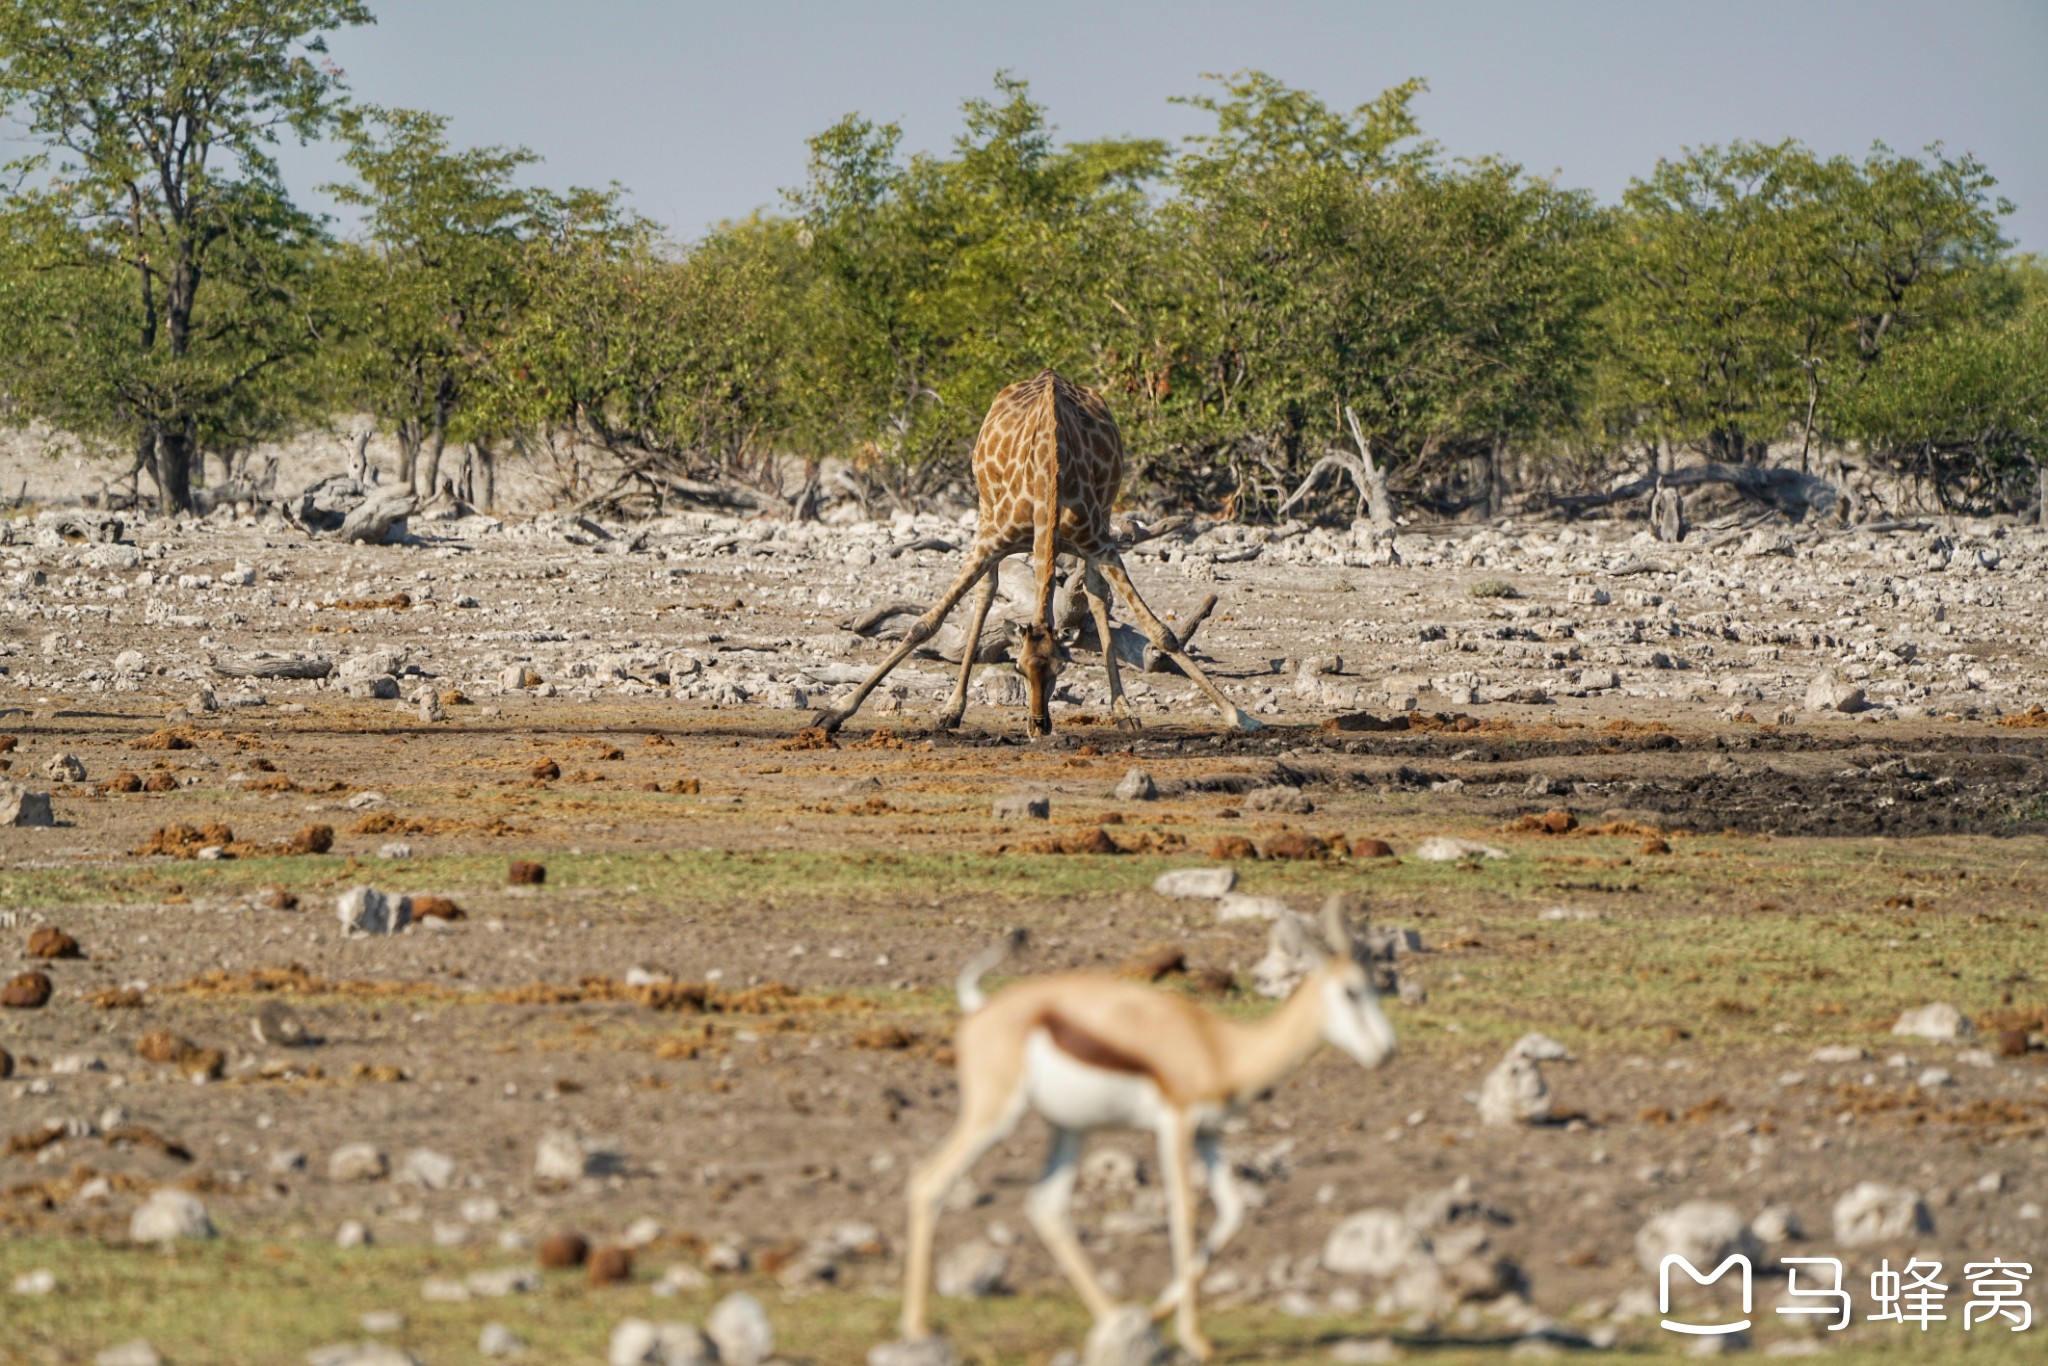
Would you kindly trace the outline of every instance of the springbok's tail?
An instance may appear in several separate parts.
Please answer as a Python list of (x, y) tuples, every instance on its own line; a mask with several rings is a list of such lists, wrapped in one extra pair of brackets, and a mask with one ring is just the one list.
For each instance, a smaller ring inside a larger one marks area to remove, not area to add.
[(1004, 959), (1023, 941), (1024, 935), (1021, 930), (1012, 929), (998, 942), (976, 956), (963, 967), (956, 980), (956, 990), (963, 1012), (971, 1013), (980, 1009), (987, 1000), (979, 985), (980, 978)]

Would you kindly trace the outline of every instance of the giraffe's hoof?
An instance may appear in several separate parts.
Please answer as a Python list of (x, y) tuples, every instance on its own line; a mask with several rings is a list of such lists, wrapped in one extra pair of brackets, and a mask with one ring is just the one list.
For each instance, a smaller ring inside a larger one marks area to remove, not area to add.
[(1263, 724), (1239, 708), (1232, 722), (1233, 726), (1238, 730), (1245, 733), (1257, 732), (1265, 728)]
[(846, 718), (835, 711), (825, 710), (818, 713), (812, 718), (811, 727), (822, 731), (828, 735), (834, 734), (841, 726)]
[(952, 731), (958, 729), (962, 722), (962, 715), (957, 713), (947, 713), (935, 718), (935, 728), (942, 731)]
[(1139, 717), (1132, 711), (1126, 709), (1116, 713), (1113, 718), (1116, 728), (1123, 731), (1138, 731), (1143, 729), (1143, 724)]

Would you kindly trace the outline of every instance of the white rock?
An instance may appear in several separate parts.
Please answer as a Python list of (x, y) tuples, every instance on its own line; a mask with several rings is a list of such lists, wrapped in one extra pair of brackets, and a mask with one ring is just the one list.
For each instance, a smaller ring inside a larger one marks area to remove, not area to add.
[(1286, 902), (1277, 898), (1257, 896), (1234, 892), (1218, 897), (1216, 909), (1218, 921), (1256, 920), (1274, 920), (1291, 912)]
[(53, 1293), (57, 1284), (55, 1274), (47, 1268), (40, 1268), (16, 1276), (11, 1283), (12, 1294), (28, 1296), (38, 1296)]
[(525, 1350), (526, 1343), (504, 1324), (493, 1321), (486, 1323), (480, 1332), (477, 1347), (479, 1354), (495, 1358), (517, 1356)]
[(586, 1174), (589, 1164), (589, 1155), (582, 1140), (575, 1134), (562, 1130), (551, 1130), (543, 1133), (537, 1143), (534, 1170), (535, 1179), (546, 1182), (564, 1182), (577, 1180)]
[(1413, 851), (1413, 857), (1426, 861), (1453, 862), (1468, 858), (1503, 859), (1510, 857), (1506, 851), (1478, 842), (1447, 836), (1431, 836), (1422, 841)]
[(1932, 1220), (1918, 1193), (1910, 1189), (1867, 1180), (1840, 1197), (1833, 1208), (1832, 1221), (1836, 1243), (1847, 1248), (1901, 1239), (1933, 1230)]
[(1254, 987), (1260, 994), (1272, 999), (1284, 999), (1317, 964), (1313, 949), (1317, 931), (1295, 912), (1287, 910), (1273, 918), (1269, 932), (1267, 954), (1251, 968)]
[(343, 1249), (350, 1249), (368, 1246), (374, 1241), (366, 1224), (358, 1220), (346, 1220), (338, 1227), (335, 1238), (336, 1246)]
[(1161, 874), (1155, 879), (1153, 890), (1159, 895), (1177, 898), (1218, 899), (1231, 892), (1237, 882), (1237, 871), (1231, 867), (1220, 867), (1175, 869)]
[(0, 827), (10, 826), (19, 828), (50, 827), (54, 823), (49, 793), (33, 792), (5, 778), (0, 778)]
[(424, 1300), (434, 1303), (466, 1303), (473, 1298), (466, 1282), (449, 1277), (432, 1276), (421, 1283), (421, 1295)]
[(654, 1323), (634, 1316), (620, 1321), (615, 1325), (609, 1338), (607, 1359), (608, 1366), (642, 1366), (660, 1361), (658, 1329)]
[(404, 896), (391, 898), (371, 887), (357, 886), (337, 898), (337, 910), (344, 932), (377, 935), (396, 933), (411, 921), (411, 898)]
[(1429, 1245), (1398, 1212), (1386, 1209), (1368, 1209), (1348, 1216), (1332, 1230), (1325, 1242), (1321, 1260), (1325, 1269), (1340, 1274), (1389, 1277), (1413, 1259), (1428, 1256)]
[(1652, 1275), (1658, 1273), (1663, 1257), (1677, 1253), (1704, 1272), (1712, 1269), (1730, 1254), (1740, 1253), (1754, 1258), (1762, 1253), (1760, 1244), (1735, 1206), (1720, 1201), (1694, 1200), (1653, 1216), (1637, 1233), (1634, 1245), (1640, 1267)]
[(1805, 709), (1811, 712), (1828, 712), (1851, 713), (1863, 710), (1866, 705), (1864, 689), (1850, 682), (1836, 669), (1830, 668), (1823, 671), (1810, 682), (1804, 697)]
[(1950, 1003), (1931, 1003), (1924, 1006), (1904, 1012), (1891, 1028), (1894, 1035), (1925, 1038), (1943, 1041), (1951, 1041), (1973, 1036), (1975, 1032), (1972, 1022)]
[(1815, 1049), (1809, 1055), (1810, 1060), (1818, 1063), (1833, 1064), (1853, 1063), (1867, 1060), (1870, 1056), (1866, 1050), (1858, 1045), (1826, 1045)]
[(131, 1216), (130, 1239), (137, 1243), (166, 1243), (181, 1239), (205, 1239), (215, 1237), (215, 1231), (202, 1202), (190, 1192), (164, 1187), (154, 1192)]
[(935, 1275), (936, 1293), (949, 1298), (980, 1298), (1001, 1292), (1009, 1266), (1009, 1253), (984, 1240), (974, 1239), (950, 1249), (937, 1260)]
[(55, 781), (82, 782), (87, 778), (85, 764), (75, 755), (68, 752), (59, 752), (46, 761), (43, 767), (43, 774)]
[(1134, 767), (1128, 771), (1113, 790), (1113, 795), (1116, 799), (1130, 801), (1151, 801), (1157, 798), (1157, 787), (1148, 771)]
[(387, 1174), (389, 1165), (386, 1155), (372, 1143), (358, 1142), (342, 1145), (330, 1154), (327, 1171), (329, 1179), (336, 1182), (361, 1182), (379, 1180)]
[(419, 1359), (408, 1352), (393, 1346), (377, 1343), (343, 1343), (315, 1349), (305, 1357), (308, 1366), (423, 1366)]
[(774, 1332), (761, 1304), (749, 1294), (738, 1292), (727, 1296), (714, 1307), (706, 1321), (705, 1332), (716, 1346), (719, 1362), (724, 1366), (759, 1366), (774, 1355)]
[(512, 1267), (473, 1271), (465, 1279), (464, 1284), (471, 1295), (480, 1298), (505, 1298), (513, 1295), (538, 1293), (543, 1283), (539, 1273), (527, 1268)]
[(397, 1174), (399, 1179), (419, 1186), (424, 1189), (437, 1191), (449, 1189), (455, 1182), (457, 1167), (455, 1159), (428, 1149), (414, 1149), (407, 1153), (401, 1163)]
[(1542, 1061), (1566, 1061), (1570, 1056), (1562, 1045), (1537, 1032), (1524, 1035), (1483, 1081), (1478, 1104), (1482, 1121), (1491, 1126), (1508, 1126), (1541, 1122), (1551, 1115), (1553, 1103), (1549, 1087), (1537, 1064)]
[(993, 800), (992, 817), (998, 820), (1048, 820), (1050, 813), (1050, 801), (1047, 797), (1026, 793), (1001, 795)]
[(1801, 1222), (1791, 1206), (1779, 1203), (1767, 1206), (1751, 1221), (1750, 1231), (1762, 1244), (1771, 1245), (1803, 1239), (1805, 1235)]
[(94, 1356), (94, 1366), (162, 1366), (164, 1359), (147, 1339), (139, 1338), (104, 1350)]

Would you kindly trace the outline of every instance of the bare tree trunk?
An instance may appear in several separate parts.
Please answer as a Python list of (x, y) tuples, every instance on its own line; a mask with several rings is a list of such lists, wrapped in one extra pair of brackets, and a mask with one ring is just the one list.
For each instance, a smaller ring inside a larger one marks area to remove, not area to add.
[(1347, 406), (1344, 413), (1365, 467), (1371, 521), (1375, 532), (1381, 536), (1391, 535), (1396, 531), (1395, 516), (1388, 488), (1388, 473), (1375, 463), (1369, 444), (1353, 411)]
[(422, 441), (422, 433), (419, 425), (415, 420), (407, 419), (400, 422), (397, 427), (397, 437), (400, 449), (400, 460), (397, 483), (408, 489), (413, 488), (418, 457)]
[(419, 479), (415, 491), (422, 499), (430, 499), (436, 496), (441, 461), (445, 445), (445, 427), (438, 421), (422, 451), (418, 469)]
[(367, 446), (373, 434), (373, 428), (362, 426), (353, 430), (347, 443), (349, 451), (348, 477), (359, 485), (367, 486), (371, 481), (370, 469), (367, 453)]
[(1661, 542), (1674, 543), (1682, 541), (1686, 530), (1683, 518), (1682, 498), (1679, 489), (1673, 485), (1666, 484), (1660, 486), (1652, 496), (1650, 513), (1654, 536)]
[(495, 504), (495, 453), (486, 442), (474, 442), (470, 447), (480, 487), (476, 491), (478, 495), (469, 500), (474, 507), (486, 512), (494, 511)]
[(189, 425), (158, 425), (155, 431), (153, 475), (158, 488), (160, 511), (166, 516), (192, 508), (191, 486), (192, 464), (195, 443)]

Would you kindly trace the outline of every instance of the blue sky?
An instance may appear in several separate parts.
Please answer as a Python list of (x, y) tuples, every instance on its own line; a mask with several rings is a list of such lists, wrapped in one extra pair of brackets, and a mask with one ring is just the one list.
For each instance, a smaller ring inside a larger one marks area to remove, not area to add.
[[(1823, 152), (1863, 153), (1874, 139), (1908, 150), (1936, 140), (1984, 159), (2018, 207), (2006, 230), (2022, 247), (2048, 253), (2048, 4), (2040, 1), (1733, 0), (1688, 4), (1588, 0), (1329, 3), (1321, 0), (1041, 3), (657, 3), (653, 0), (371, 0), (380, 23), (335, 37), (332, 50), (359, 98), (444, 112), (459, 143), (525, 145), (545, 158), (535, 177), (553, 185), (623, 183), (637, 207), (685, 238), (766, 205), (803, 176), (804, 139), (850, 111), (902, 123), (910, 147), (943, 151), (959, 129), (959, 101), (986, 92), (998, 67), (1028, 79), (1066, 139), (1135, 134), (1176, 138), (1201, 128), (1202, 116), (1168, 100), (1201, 89), (1201, 74), (1257, 67), (1347, 108), (1412, 75), (1431, 85), (1416, 107), (1426, 131), (1456, 155), (1502, 154), (1611, 202), (1631, 177), (1691, 144), (1794, 136)], [(300, 195), (335, 172), (320, 149), (289, 149), (284, 164)]]

